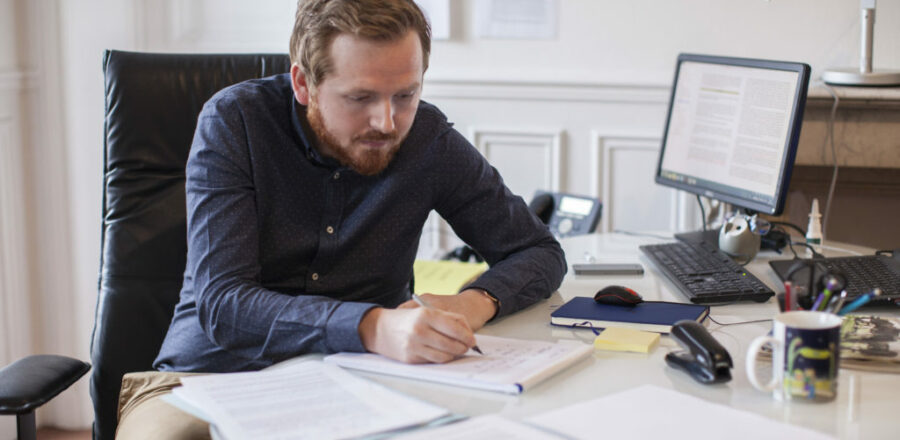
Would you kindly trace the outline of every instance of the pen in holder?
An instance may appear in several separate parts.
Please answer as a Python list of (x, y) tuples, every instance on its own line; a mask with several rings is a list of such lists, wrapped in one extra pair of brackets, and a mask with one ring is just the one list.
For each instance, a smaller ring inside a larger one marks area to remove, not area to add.
[(782, 310), (816, 310), (816, 301), (824, 291), (829, 293), (818, 306), (820, 311), (827, 306), (832, 296), (836, 296), (835, 293), (844, 290), (847, 286), (847, 278), (843, 273), (827, 269), (815, 260), (799, 260), (784, 274), (786, 298), (789, 284), (791, 301), (796, 307), (787, 307), (782, 304)]

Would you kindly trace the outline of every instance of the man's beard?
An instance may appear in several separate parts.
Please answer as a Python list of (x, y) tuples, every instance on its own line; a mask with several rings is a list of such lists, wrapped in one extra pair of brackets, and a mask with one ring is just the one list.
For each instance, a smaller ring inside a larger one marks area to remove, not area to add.
[[(370, 176), (378, 174), (387, 167), (400, 147), (402, 141), (396, 130), (389, 133), (383, 133), (371, 130), (361, 135), (354, 136), (351, 140), (349, 145), (341, 145), (333, 135), (326, 128), (314, 99), (310, 99), (307, 111), (307, 119), (320, 144), (320, 152), (332, 156), (342, 164), (349, 167), (361, 175)], [(367, 141), (385, 141), (390, 144), (382, 148), (373, 149), (355, 145)]]

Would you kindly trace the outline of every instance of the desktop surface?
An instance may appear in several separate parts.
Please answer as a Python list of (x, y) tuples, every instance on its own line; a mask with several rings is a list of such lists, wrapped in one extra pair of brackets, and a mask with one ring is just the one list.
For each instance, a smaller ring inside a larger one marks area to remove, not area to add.
[[(734, 363), (732, 382), (716, 385), (701, 385), (686, 374), (668, 367), (663, 359), (667, 353), (681, 348), (665, 334), (656, 349), (647, 354), (597, 351), (587, 360), (580, 362), (524, 393), (517, 396), (458, 388), (418, 381), (371, 374), (365, 376), (407, 394), (469, 416), (496, 414), (518, 420), (571, 404), (650, 384), (684, 393), (715, 403), (758, 414), (771, 419), (805, 427), (840, 438), (894, 438), (898, 429), (896, 396), (900, 391), (900, 381), (896, 375), (843, 369), (839, 373), (838, 397), (830, 403), (776, 402), (770, 394), (754, 390), (747, 379), (744, 364), (748, 347), (753, 338), (767, 333), (771, 328), (771, 321), (723, 327), (708, 321), (706, 325), (716, 339), (729, 351)], [(562, 285), (550, 298), (516, 314), (502, 318), (485, 326), (479, 334), (550, 341), (569, 339), (591, 344), (595, 335), (588, 329), (569, 329), (551, 326), (550, 313), (575, 296), (593, 296), (596, 291), (609, 284), (625, 285), (637, 291), (647, 300), (688, 302), (638, 251), (638, 245), (670, 241), (661, 239), (615, 234), (594, 234), (561, 239), (569, 264), (585, 261), (588, 254), (599, 263), (641, 263), (645, 268), (645, 275), (603, 276), (576, 276), (570, 268)], [(771, 299), (763, 303), (750, 302), (712, 307), (710, 314), (713, 319), (723, 323), (772, 318), (778, 311), (776, 301)], [(776, 292), (780, 282), (767, 261), (786, 257), (769, 251), (761, 253), (746, 267)], [(771, 365), (760, 363), (758, 369), (762, 377), (769, 377)], [(598, 435), (602, 434), (602, 424), (598, 420)], [(851, 247), (855, 251), (866, 252), (865, 248)]]
[[(709, 402), (756, 414), (777, 421), (804, 427), (841, 439), (867, 439), (896, 438), (898, 428), (896, 395), (900, 394), (900, 382), (896, 374), (841, 369), (838, 378), (837, 399), (826, 403), (784, 402), (774, 400), (771, 393), (759, 392), (750, 385), (745, 370), (746, 351), (754, 338), (768, 333), (772, 326), (771, 321), (729, 326), (722, 326), (707, 320), (705, 324), (717, 341), (727, 349), (733, 361), (732, 380), (724, 384), (704, 385), (696, 382), (685, 373), (668, 367), (664, 359), (667, 353), (682, 348), (668, 336), (664, 334), (657, 347), (648, 354), (596, 351), (587, 359), (577, 363), (522, 394), (510, 395), (369, 373), (359, 374), (405, 394), (467, 416), (495, 414), (514, 420), (521, 420), (572, 404), (610, 395), (649, 384), (687, 394)], [(600, 288), (612, 284), (624, 285), (638, 291), (646, 301), (689, 302), (637, 249), (640, 245), (673, 241), (673, 239), (612, 233), (575, 236), (560, 240), (569, 264), (584, 262), (588, 255), (598, 263), (639, 263), (645, 267), (644, 275), (577, 276), (570, 267), (561, 287), (550, 298), (522, 311), (490, 323), (480, 330), (479, 334), (545, 341), (578, 340), (591, 345), (595, 335), (588, 329), (569, 329), (550, 325), (550, 314), (573, 297), (592, 297)], [(769, 320), (779, 312), (775, 298), (762, 303), (746, 302), (711, 307), (710, 317), (721, 323)], [(776, 292), (781, 282), (767, 263), (772, 260), (785, 259), (785, 255), (764, 250), (746, 267)], [(897, 316), (899, 308), (864, 310), (866, 314)], [(764, 380), (771, 376), (771, 363), (757, 363), (758, 375)], [(835, 245), (853, 252), (872, 253), (871, 249), (847, 245)], [(597, 416), (598, 437), (602, 436), (602, 415)], [(321, 359), (323, 355), (307, 355), (298, 359)], [(826, 256), (847, 255), (841, 252), (825, 251)]]

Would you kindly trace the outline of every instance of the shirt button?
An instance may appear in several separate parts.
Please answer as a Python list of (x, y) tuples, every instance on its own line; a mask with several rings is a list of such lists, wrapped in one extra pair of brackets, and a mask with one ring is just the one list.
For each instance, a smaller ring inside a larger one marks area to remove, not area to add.
[(334, 176), (333, 174), (333, 179), (336, 180), (338, 180), (340, 177), (340, 172), (335, 172)]
[(333, 227), (329, 226), (326, 229), (327, 233), (329, 234), (333, 234), (334, 232), (334, 231)]
[(318, 273), (313, 273), (311, 276), (312, 280), (314, 281), (318, 280), (319, 276)]

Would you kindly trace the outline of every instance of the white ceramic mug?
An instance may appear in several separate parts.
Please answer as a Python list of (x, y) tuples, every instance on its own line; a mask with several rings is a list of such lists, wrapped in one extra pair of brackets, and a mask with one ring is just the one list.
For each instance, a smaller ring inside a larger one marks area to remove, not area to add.
[[(830, 313), (810, 311), (792, 311), (777, 315), (774, 320), (772, 335), (761, 336), (754, 339), (747, 352), (746, 368), (749, 381), (756, 388), (762, 391), (773, 392), (773, 396), (779, 400), (787, 400), (830, 401), (836, 396), (839, 361), (840, 330), (842, 319), (838, 316)], [(766, 384), (762, 384), (757, 377), (755, 364), (760, 351), (766, 343), (772, 345), (772, 354), (773, 378)]]

